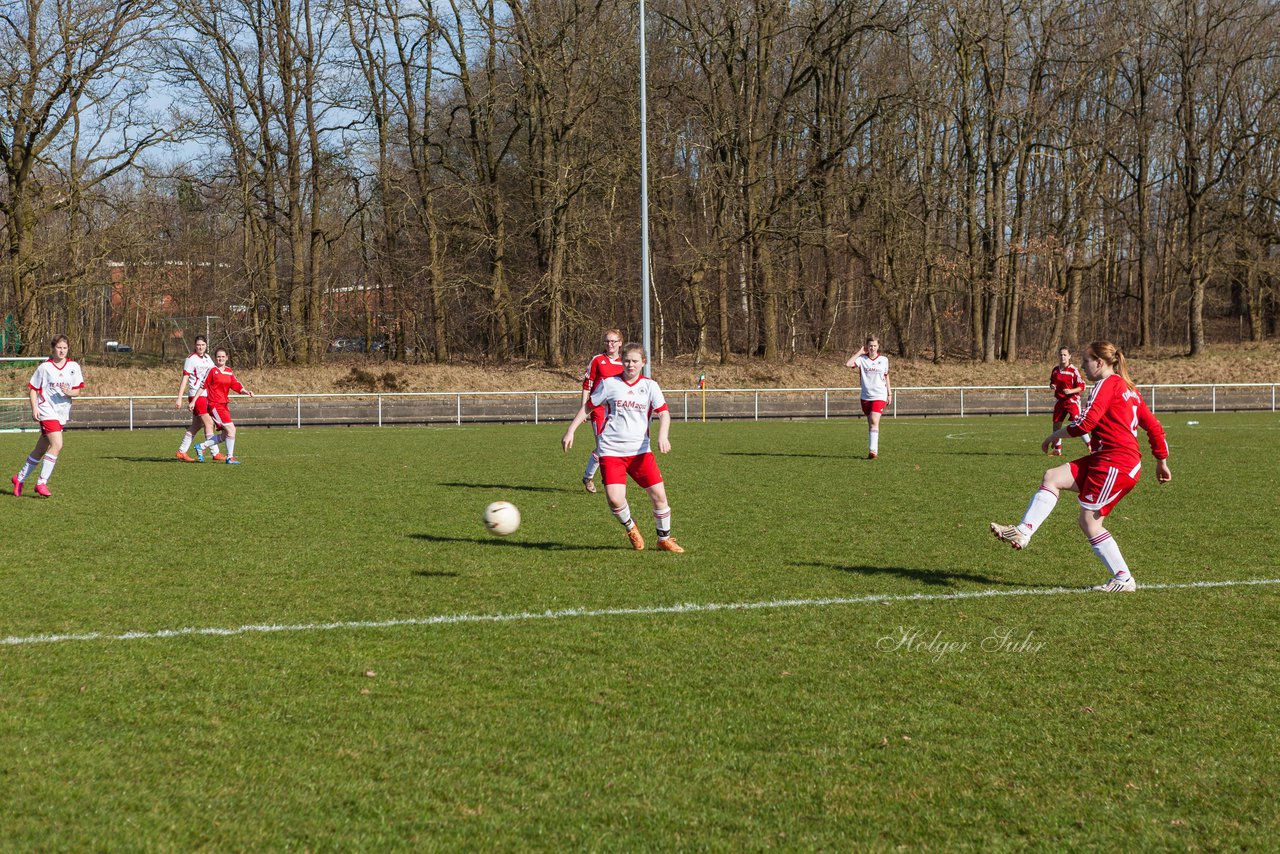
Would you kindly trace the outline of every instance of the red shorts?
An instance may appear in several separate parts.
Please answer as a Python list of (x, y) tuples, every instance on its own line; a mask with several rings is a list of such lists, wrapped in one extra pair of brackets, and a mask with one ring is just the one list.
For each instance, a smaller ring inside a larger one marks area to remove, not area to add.
[(1081, 413), (1078, 397), (1069, 399), (1058, 399), (1055, 403), (1053, 411), (1053, 422), (1057, 424), (1067, 420), (1073, 420), (1079, 417)]
[(595, 433), (598, 436), (603, 430), (607, 420), (607, 410), (605, 406), (592, 408), (590, 417)]
[(1073, 477), (1079, 493), (1079, 504), (1086, 509), (1094, 510), (1104, 517), (1108, 515), (1121, 499), (1135, 487), (1139, 480), (1141, 463), (1121, 460), (1108, 460), (1089, 455), (1069, 463)]
[(860, 399), (861, 408), (864, 416), (868, 416), (873, 412), (878, 413), (882, 413), (886, 407), (886, 400), (872, 400)]
[(625, 484), (627, 474), (640, 486), (646, 488), (664, 482), (652, 451), (640, 455), (615, 457), (606, 455), (600, 459), (603, 481), (606, 486), (613, 484)]
[(214, 404), (209, 406), (209, 412), (216, 426), (221, 427), (233, 423), (227, 404)]
[(64, 431), (64, 425), (59, 421), (54, 419), (40, 421), (41, 431), (42, 434), (50, 434)]
[(194, 398), (194, 405), (191, 411), (197, 416), (209, 414), (210, 410), (207, 397), (203, 395), (198, 397)]

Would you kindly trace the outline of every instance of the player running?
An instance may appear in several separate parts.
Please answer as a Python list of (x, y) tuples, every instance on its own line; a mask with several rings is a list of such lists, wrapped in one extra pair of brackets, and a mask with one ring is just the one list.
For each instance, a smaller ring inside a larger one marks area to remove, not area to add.
[(83, 373), (78, 363), (68, 358), (69, 340), (66, 335), (59, 335), (51, 340), (51, 354), (49, 359), (37, 367), (29, 381), (28, 391), (33, 420), (40, 424), (41, 434), (33, 450), (18, 473), (11, 478), (14, 497), (21, 497), (24, 483), (38, 465), (40, 470), (35, 488), (36, 494), (44, 498), (52, 497), (47, 485), (62, 449), (64, 427), (69, 420), (72, 399), (80, 395), (84, 386)]
[(889, 363), (887, 357), (879, 353), (879, 342), (877, 337), (871, 336), (865, 340), (863, 347), (846, 361), (846, 367), (858, 369), (861, 387), (860, 400), (862, 411), (868, 420), (869, 436), (868, 459), (877, 459), (878, 452), (879, 427), (882, 413), (892, 399), (889, 377)]
[(592, 359), (583, 375), (580, 410), (567, 429), (567, 434), (571, 439), (578, 426), (590, 417), (598, 441), (590, 455), (582, 479), (584, 489), (591, 494), (596, 492), (594, 477), (600, 463), (598, 436), (604, 427), (606, 415), (604, 407), (592, 406), (590, 400), (591, 392), (604, 379), (621, 375), (624, 369), (619, 358), (623, 337), (619, 329), (612, 328), (605, 333), (605, 350)]
[[(604, 407), (607, 413), (603, 430), (598, 434), (597, 443), (606, 497), (612, 512), (626, 530), (633, 548), (641, 551), (646, 544), (631, 515), (626, 496), (626, 479), (628, 475), (645, 489), (652, 503), (659, 549), (675, 553), (685, 552), (671, 535), (671, 513), (662, 476), (650, 447), (649, 422), (655, 413), (659, 418), (658, 449), (665, 454), (670, 451), (669, 432), (671, 417), (662, 392), (656, 381), (640, 375), (646, 360), (643, 346), (629, 342), (621, 348), (623, 372), (620, 376), (604, 378), (592, 391), (590, 401), (593, 406)], [(566, 453), (573, 445), (573, 430), (568, 430), (562, 440), (562, 448)]]
[[(204, 450), (215, 450), (220, 436), (224, 436), (227, 448), (225, 464), (239, 465), (240, 461), (234, 455), (236, 428), (229, 412), (229, 395), (231, 391), (252, 397), (254, 393), (244, 387), (227, 365), (228, 351), (220, 347), (215, 350), (214, 360), (215, 366), (207, 372), (203, 385), (197, 387), (197, 392), (207, 392), (208, 408), (214, 422), (222, 432), (210, 438), (196, 448), (202, 461)], [(194, 413), (197, 398), (192, 398), (189, 407)]]
[[(192, 414), (191, 425), (185, 433), (176, 455), (177, 459), (188, 462), (197, 461), (186, 453), (191, 446), (197, 430), (202, 430), (206, 441), (214, 436), (214, 424), (209, 412), (207, 391), (204, 387), (205, 376), (216, 365), (207, 352), (207, 340), (202, 334), (195, 338), (194, 351), (184, 361), (183, 372), (175, 403), (175, 410), (184, 404), (184, 391), (188, 393), (185, 401)], [(224, 460), (215, 443), (212, 447), (214, 460)], [(203, 447), (197, 446), (196, 451), (200, 461), (204, 461)]]
[[(1055, 402), (1052, 417), (1054, 431), (1058, 430), (1065, 422), (1077, 419), (1081, 415), (1080, 402), (1080, 395), (1085, 389), (1084, 379), (1077, 368), (1071, 364), (1071, 351), (1065, 346), (1059, 349), (1059, 364), (1052, 369), (1049, 380), (1049, 384), (1055, 397)], [(1056, 441), (1051, 452), (1053, 456), (1062, 456), (1061, 441)], [(1081, 437), (1088, 448), (1088, 435)]]
[(1167, 460), (1169, 453), (1163, 427), (1147, 408), (1129, 375), (1125, 355), (1108, 340), (1090, 343), (1083, 363), (1086, 376), (1094, 383), (1084, 417), (1052, 432), (1042, 443), (1042, 452), (1049, 453), (1053, 443), (1067, 436), (1092, 435), (1092, 452), (1084, 457), (1047, 470), (1019, 525), (990, 524), (991, 533), (1016, 549), (1026, 548), (1032, 536), (1054, 508), (1061, 490), (1078, 492), (1080, 508), (1079, 525), (1111, 576), (1109, 581), (1092, 589), (1105, 592), (1135, 592), (1136, 584), (1113, 536), (1103, 526), (1104, 519), (1137, 483), (1140, 476), (1141, 454), (1136, 436), (1139, 425), (1145, 431), (1157, 464), (1157, 480), (1163, 484), (1172, 478)]

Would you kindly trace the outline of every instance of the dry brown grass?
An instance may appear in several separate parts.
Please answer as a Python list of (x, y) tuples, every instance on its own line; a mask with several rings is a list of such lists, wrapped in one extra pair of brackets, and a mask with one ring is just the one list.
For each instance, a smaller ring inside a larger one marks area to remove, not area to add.
[[(322, 393), (372, 391), (432, 391), (558, 390), (575, 388), (587, 361), (585, 356), (568, 368), (557, 370), (529, 362), (499, 366), (470, 363), (406, 366), (360, 357), (348, 357), (315, 368), (285, 367), (240, 370), (239, 376), (248, 387), (260, 393)], [(843, 366), (847, 353), (822, 357), (806, 356), (775, 364), (742, 358), (724, 366), (716, 362), (696, 366), (691, 357), (676, 357), (654, 367), (654, 375), (668, 388), (694, 388), (700, 370), (705, 370), (710, 386), (719, 388), (844, 387), (856, 386), (856, 376)], [(1133, 377), (1142, 383), (1280, 382), (1280, 341), (1217, 347), (1193, 360), (1171, 349), (1136, 353), (1130, 359)], [(1052, 362), (1043, 361), (985, 364), (968, 361), (950, 361), (936, 365), (926, 360), (902, 360), (890, 354), (893, 384), (900, 386), (1040, 385), (1046, 382)], [(171, 367), (154, 368), (85, 366), (90, 393), (96, 396), (176, 394), (181, 370), (177, 362)], [(23, 396), (30, 369), (0, 369), (0, 397)]]

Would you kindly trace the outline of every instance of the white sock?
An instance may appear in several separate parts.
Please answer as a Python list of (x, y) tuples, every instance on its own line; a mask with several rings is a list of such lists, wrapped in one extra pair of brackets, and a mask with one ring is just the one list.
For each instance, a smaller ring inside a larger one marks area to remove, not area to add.
[(1022, 521), (1019, 526), (1030, 536), (1044, 521), (1050, 514), (1056, 505), (1059, 494), (1041, 486), (1033, 496), (1024, 514)]
[(671, 510), (669, 506), (661, 509), (655, 508), (653, 512), (657, 534), (660, 539), (665, 539), (670, 536), (671, 526)]
[(57, 462), (57, 457), (46, 454), (43, 458), (40, 472), (38, 480), (38, 484), (45, 484), (49, 479)]
[(184, 453), (191, 447), (193, 440), (193, 434), (189, 431), (185, 432), (179, 449), (179, 453)]
[(633, 522), (628, 504), (624, 504), (620, 509), (611, 509), (614, 515), (625, 529), (629, 530), (635, 526)]
[(869, 430), (869, 453), (878, 453), (878, 448), (879, 430)]
[(229, 460), (234, 457), (234, 452), (235, 436), (227, 436), (225, 442), (227, 449), (226, 456)]
[(591, 452), (583, 477), (583, 482), (588, 481), (593, 479), (600, 464), (599, 452), (597, 448)]
[(1123, 581), (1131, 578), (1127, 565), (1116, 542), (1110, 533), (1105, 531), (1101, 534), (1089, 540), (1093, 551), (1103, 563), (1113, 578)]
[(40, 459), (33, 456), (28, 456), (25, 463), (19, 472), (17, 476), (19, 480), (24, 482), (30, 474), (40, 462)]
[(224, 434), (218, 432), (211, 437), (207, 437), (205, 441), (201, 445), (202, 448), (211, 450), (215, 453), (217, 453), (219, 443), (225, 440)]

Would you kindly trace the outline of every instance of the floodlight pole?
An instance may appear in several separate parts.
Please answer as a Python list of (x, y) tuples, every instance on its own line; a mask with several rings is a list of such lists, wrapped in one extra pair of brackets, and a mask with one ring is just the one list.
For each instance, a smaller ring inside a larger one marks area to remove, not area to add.
[(644, 0), (639, 0), (639, 52), (640, 58), (639, 81), (640, 135), (640, 190), (641, 236), (641, 306), (642, 342), (647, 359), (644, 369), (645, 376), (651, 376), (650, 365), (652, 358), (650, 326), (650, 273), (647, 147), (647, 126), (646, 33)]

